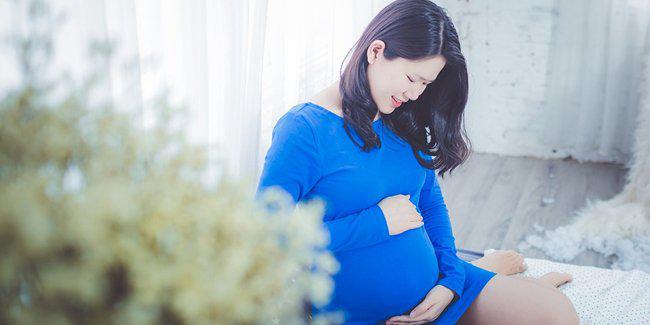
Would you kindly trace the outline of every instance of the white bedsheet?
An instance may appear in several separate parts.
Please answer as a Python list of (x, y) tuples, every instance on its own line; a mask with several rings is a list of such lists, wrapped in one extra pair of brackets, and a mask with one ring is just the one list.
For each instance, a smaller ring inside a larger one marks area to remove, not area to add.
[[(639, 270), (624, 271), (607, 269), (595, 267), (574, 265), (533, 258), (525, 258), (525, 262), (528, 267), (526, 271), (518, 274), (523, 276), (538, 277), (549, 272), (564, 272), (572, 274), (573, 281), (563, 285), (558, 288), (573, 302), (582, 324), (650, 324), (650, 274)], [(490, 254), (494, 249), (486, 249), (483, 254)]]

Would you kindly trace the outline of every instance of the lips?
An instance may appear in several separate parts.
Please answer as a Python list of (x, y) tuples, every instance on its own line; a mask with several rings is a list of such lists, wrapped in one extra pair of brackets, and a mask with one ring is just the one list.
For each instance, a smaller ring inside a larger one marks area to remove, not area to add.
[(393, 96), (391, 96), (391, 99), (393, 106), (397, 108), (397, 107), (401, 106), (402, 102), (398, 100)]

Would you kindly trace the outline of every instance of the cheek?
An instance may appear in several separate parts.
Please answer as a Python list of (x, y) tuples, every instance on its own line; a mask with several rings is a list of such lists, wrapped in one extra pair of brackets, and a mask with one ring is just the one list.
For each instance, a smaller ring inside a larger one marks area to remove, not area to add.
[(371, 66), (367, 72), (368, 80), (369, 87), (371, 91), (373, 96), (378, 96), (379, 94), (380, 93), (384, 91), (385, 87), (385, 81), (383, 77), (382, 79), (382, 75), (381, 71), (377, 71), (374, 67)]
[(379, 105), (391, 108), (392, 104), (391, 96), (401, 96), (401, 94), (405, 93), (409, 86), (409, 82), (405, 75), (400, 71), (392, 71), (392, 69), (386, 69), (380, 71), (371, 67), (368, 71), (368, 76), (370, 88), (373, 98)]
[(400, 89), (404, 89), (404, 84), (394, 77), (391, 77), (391, 78), (384, 80), (384, 82), (382, 90), (382, 96), (389, 100), (390, 100), (390, 96), (398, 95), (401, 93)]
[(398, 94), (396, 95), (400, 95), (406, 93), (411, 86), (412, 88), (412, 84), (404, 74), (403, 74), (396, 76), (393, 80), (393, 84), (394, 84), (393, 88), (394, 92), (393, 95)]
[(397, 93), (395, 89), (398, 89), (395, 84), (395, 82), (392, 77), (387, 75), (383, 75), (384, 77), (375, 78), (373, 84), (371, 84), (371, 89), (373, 93), (373, 96), (376, 101), (383, 101), (390, 100), (390, 96), (391, 96)]

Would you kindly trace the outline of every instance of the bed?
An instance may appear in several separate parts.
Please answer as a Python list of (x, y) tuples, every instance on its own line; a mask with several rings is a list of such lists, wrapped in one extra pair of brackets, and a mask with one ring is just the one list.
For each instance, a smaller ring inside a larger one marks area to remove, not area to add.
[[(587, 266), (582, 266), (556, 262), (542, 259), (525, 258), (525, 262), (528, 267), (526, 271), (518, 274), (523, 276), (538, 277), (550, 271), (571, 273), (573, 277), (573, 281), (558, 288), (571, 299), (581, 320), (581, 324), (650, 324), (650, 274), (639, 270), (623, 271)], [(457, 249), (457, 255), (464, 260), (471, 261), (491, 253), (495, 249), (488, 249), (481, 253), (474, 251), (462, 249)]]

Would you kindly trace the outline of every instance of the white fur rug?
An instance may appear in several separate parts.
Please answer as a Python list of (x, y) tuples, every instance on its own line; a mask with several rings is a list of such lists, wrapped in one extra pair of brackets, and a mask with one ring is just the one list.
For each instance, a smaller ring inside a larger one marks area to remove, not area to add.
[[(626, 271), (574, 265), (533, 258), (525, 258), (525, 262), (528, 267), (526, 271), (518, 274), (523, 276), (538, 277), (549, 272), (563, 272), (571, 274), (573, 278), (572, 282), (563, 285), (558, 288), (572, 301), (579, 316), (582, 324), (650, 324), (650, 274), (639, 270)], [(490, 254), (494, 249), (486, 249), (483, 254)]]

